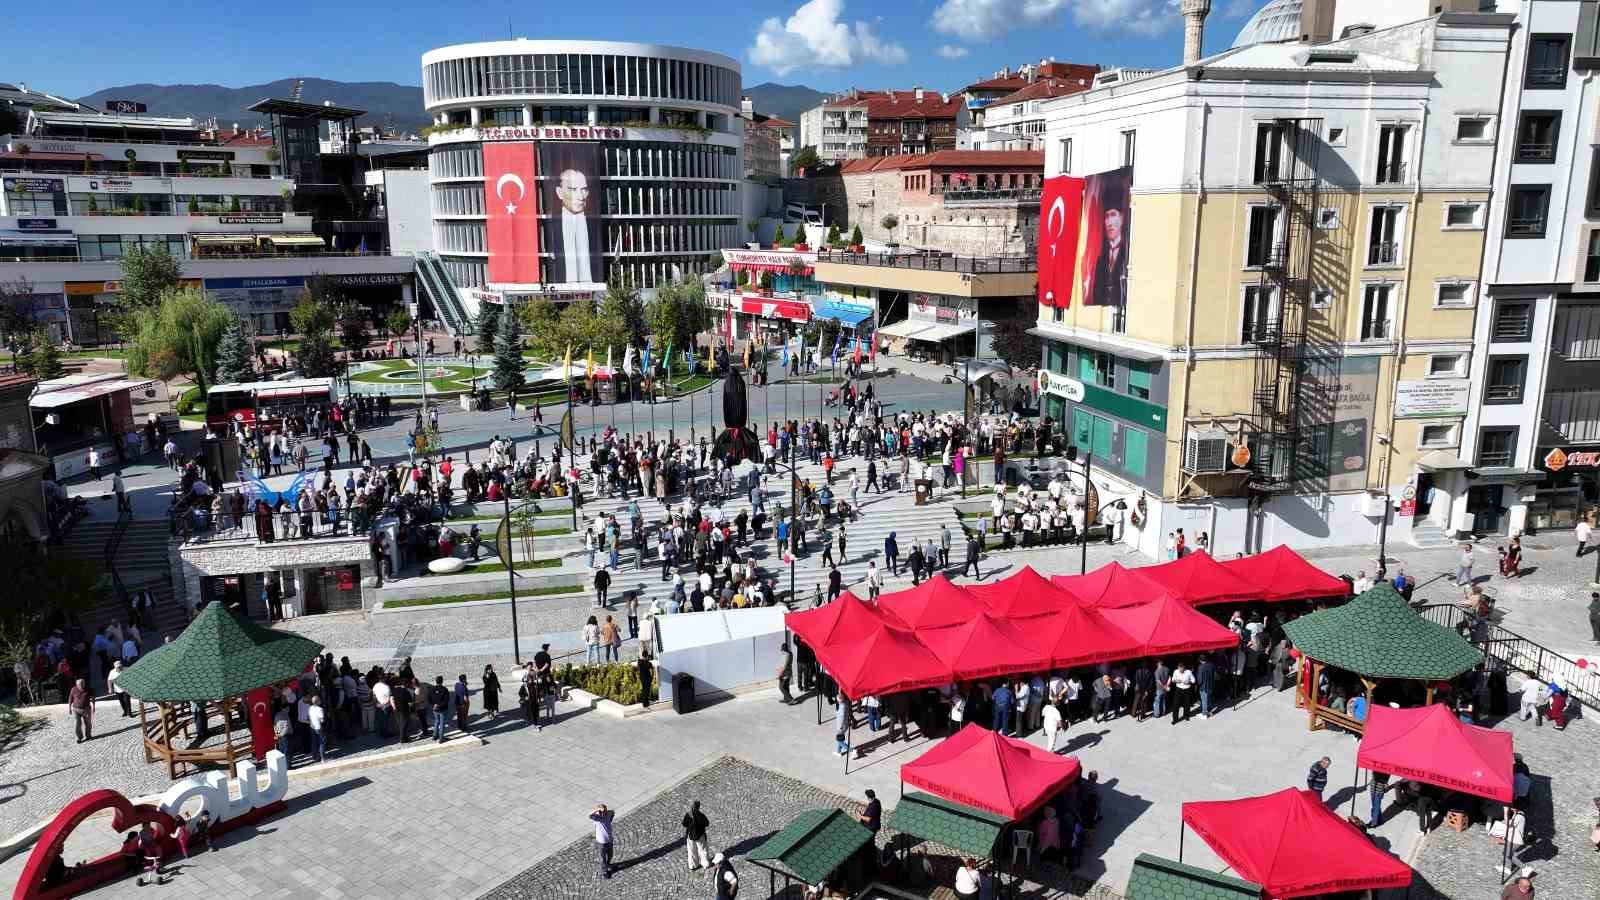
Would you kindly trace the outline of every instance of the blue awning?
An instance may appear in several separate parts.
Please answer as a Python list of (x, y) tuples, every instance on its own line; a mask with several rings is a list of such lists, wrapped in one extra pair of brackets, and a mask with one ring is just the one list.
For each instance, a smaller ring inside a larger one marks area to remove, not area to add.
[(864, 320), (873, 316), (873, 310), (871, 306), (850, 303), (829, 299), (814, 299), (812, 302), (813, 318), (826, 319), (837, 319), (844, 325), (853, 328)]

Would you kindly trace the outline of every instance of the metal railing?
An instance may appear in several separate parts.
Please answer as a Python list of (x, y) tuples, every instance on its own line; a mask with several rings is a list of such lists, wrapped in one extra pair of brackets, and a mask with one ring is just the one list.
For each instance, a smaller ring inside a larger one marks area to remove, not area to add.
[(139, 170), (129, 173), (121, 164), (113, 169), (84, 172), (81, 165), (73, 162), (40, 160), (35, 166), (22, 167), (16, 162), (0, 163), (0, 173), (19, 175), (46, 175), (51, 176), (74, 175), (92, 178), (121, 177), (134, 178), (206, 178), (225, 179), (229, 178), (290, 181), (285, 176), (278, 174), (259, 175), (239, 172), (225, 173), (219, 171), (157, 172)]
[(1032, 257), (961, 257), (929, 253), (852, 253), (844, 251), (824, 251), (818, 253), (818, 262), (889, 267), (903, 269), (974, 274), (1030, 273), (1037, 271), (1037, 259)]
[(1378, 242), (1369, 244), (1367, 265), (1371, 266), (1382, 265), (1396, 265), (1399, 259), (1398, 242)]
[(116, 521), (104, 551), (105, 572), (109, 576), (116, 596), (119, 602), (126, 605), (128, 601), (128, 592), (117, 567), (116, 561), (121, 543), (132, 518), (131, 512), (119, 509)]
[(1515, 156), (1517, 162), (1547, 162), (1554, 159), (1555, 144), (1551, 142), (1541, 142), (1520, 141), (1516, 145)]
[(1530, 66), (1526, 71), (1526, 78), (1525, 83), (1531, 86), (1560, 86), (1565, 84), (1566, 76), (1566, 68), (1562, 66)]
[(1600, 710), (1600, 693), (1592, 677), (1594, 673), (1571, 659), (1454, 604), (1425, 604), (1417, 607), (1418, 614), (1426, 620), (1457, 631), (1482, 651), (1486, 659), (1496, 659), (1508, 668), (1532, 674), (1542, 681), (1559, 680), (1570, 696), (1592, 709)]
[[(406, 254), (394, 254), (388, 251), (328, 251), (310, 252), (246, 253), (228, 253), (188, 254), (176, 257), (181, 260), (205, 261), (210, 260), (271, 259), (346, 257), (386, 257)], [(54, 263), (117, 262), (121, 257), (85, 259), (77, 255), (53, 255), (49, 256), (11, 257), (0, 255), (0, 262), (23, 263), (45, 262)]]
[(1546, 216), (1535, 216), (1533, 217), (1510, 217), (1507, 226), (1507, 233), (1512, 236), (1525, 237), (1542, 237), (1546, 231), (1547, 221)]
[(964, 202), (1011, 201), (1018, 202), (1030, 201), (1038, 202), (1042, 195), (1042, 188), (1002, 188), (998, 189), (971, 189), (947, 190), (941, 193), (946, 204)]
[(1407, 166), (1405, 162), (1390, 162), (1379, 165), (1375, 181), (1379, 184), (1400, 184), (1406, 181)]

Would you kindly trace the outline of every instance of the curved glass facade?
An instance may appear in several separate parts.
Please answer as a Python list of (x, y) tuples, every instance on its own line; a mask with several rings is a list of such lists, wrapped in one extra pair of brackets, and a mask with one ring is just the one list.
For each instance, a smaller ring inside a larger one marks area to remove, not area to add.
[[(740, 86), (739, 69), (704, 62), (643, 55), (578, 53), (469, 54), (424, 65), (425, 102), (437, 120), (466, 125), (475, 119), (479, 128), (554, 125), (597, 125), (624, 129), (629, 139), (597, 140), (599, 158), (590, 207), (599, 214), (598, 242), (603, 277), (622, 276), (641, 289), (708, 270), (720, 249), (742, 243), (740, 142), (727, 125), (737, 118)], [(482, 141), (441, 142), (432, 148), (429, 162), (436, 250), (458, 286), (471, 289), (487, 283), (488, 248)], [(527, 193), (554, 191), (553, 176), (539, 171)], [(663, 140), (662, 126), (706, 135), (704, 139)], [(551, 259), (547, 241), (540, 257)]]

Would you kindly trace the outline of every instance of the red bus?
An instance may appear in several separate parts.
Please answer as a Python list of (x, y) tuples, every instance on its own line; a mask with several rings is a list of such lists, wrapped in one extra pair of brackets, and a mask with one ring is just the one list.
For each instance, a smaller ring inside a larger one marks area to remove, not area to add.
[(208, 390), (206, 420), (208, 427), (220, 430), (226, 428), (230, 422), (237, 421), (246, 424), (258, 423), (264, 427), (279, 427), (287, 417), (308, 414), (312, 409), (326, 407), (338, 401), (334, 378), (318, 378), (226, 384), (214, 386)]

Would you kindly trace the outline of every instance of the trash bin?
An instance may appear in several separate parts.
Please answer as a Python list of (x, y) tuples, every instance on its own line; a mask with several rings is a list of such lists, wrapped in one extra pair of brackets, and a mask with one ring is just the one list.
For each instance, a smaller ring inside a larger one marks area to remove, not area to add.
[(930, 479), (917, 479), (915, 482), (915, 505), (920, 506), (924, 505), (931, 499), (933, 483)]
[(695, 711), (695, 682), (692, 675), (680, 672), (673, 675), (673, 710), (679, 715)]

